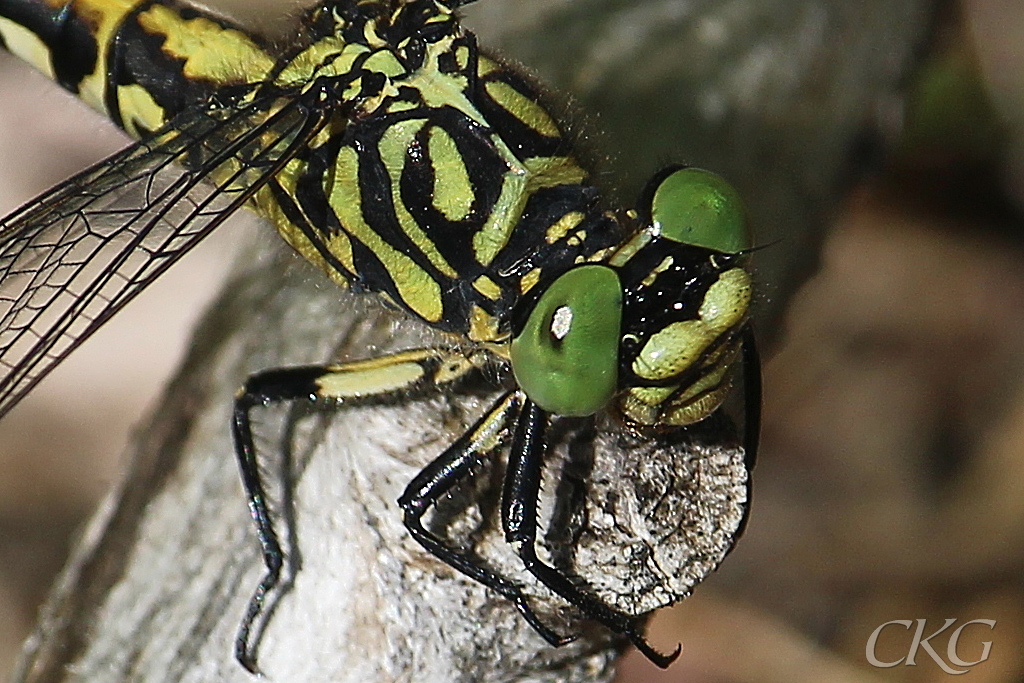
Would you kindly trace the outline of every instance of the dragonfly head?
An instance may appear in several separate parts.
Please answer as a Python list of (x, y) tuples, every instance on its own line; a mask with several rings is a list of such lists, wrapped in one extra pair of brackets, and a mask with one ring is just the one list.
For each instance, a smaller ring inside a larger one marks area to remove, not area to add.
[(741, 339), (752, 296), (752, 280), (744, 264), (751, 245), (738, 193), (719, 176), (698, 169), (671, 167), (652, 178), (636, 211), (639, 229), (603, 261), (579, 265), (558, 276), (532, 301), (530, 310), (514, 325), (511, 358), (516, 380), (532, 401), (550, 413), (582, 417), (612, 406), (631, 424), (655, 428), (695, 423), (716, 411), (728, 393), (740, 353)]

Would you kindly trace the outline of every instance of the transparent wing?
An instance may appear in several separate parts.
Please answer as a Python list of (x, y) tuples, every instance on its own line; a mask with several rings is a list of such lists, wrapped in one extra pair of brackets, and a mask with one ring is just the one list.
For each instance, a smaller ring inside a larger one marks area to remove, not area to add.
[(253, 195), (291, 159), (323, 125), (325, 113), (306, 107), (296, 99), (265, 97), (239, 107), (199, 107), (182, 113), (147, 141), (136, 143), (45, 193), (0, 221), (0, 416), (4, 413), (85, 339)]

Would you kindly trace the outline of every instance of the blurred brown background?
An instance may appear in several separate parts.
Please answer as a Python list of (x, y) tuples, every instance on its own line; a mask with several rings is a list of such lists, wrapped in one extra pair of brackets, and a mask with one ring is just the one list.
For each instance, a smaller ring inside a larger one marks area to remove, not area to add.
[[(1024, 9), (1018, 0), (965, 0), (947, 5), (906, 86), (911, 98), (891, 129), (883, 161), (844, 193), (823, 248), (820, 270), (793, 296), (765, 375), (764, 445), (755, 474), (754, 508), (747, 533), (722, 568), (681, 605), (656, 616), (652, 638), (667, 650), (681, 639), (685, 651), (677, 665), (662, 673), (632, 655), (622, 669), (621, 681), (927, 681), (948, 677), (922, 647), (914, 666), (871, 667), (864, 652), (871, 633), (886, 621), (927, 619), (926, 637), (952, 617), (959, 622), (930, 643), (948, 666), (947, 635), (969, 619), (996, 620), (994, 629), (974, 625), (963, 632), (957, 653), (965, 662), (980, 658), (982, 641), (992, 641), (990, 658), (963, 675), (970, 681), (1024, 682), (1024, 257), (1019, 209), (1024, 202)], [(244, 223), (219, 232), (79, 351), (0, 424), (0, 652), (0, 672), (6, 671), (78, 526), (119, 474), (118, 452), (187, 344), (189, 325), (216, 289), (230, 262), (233, 243), (245, 229), (266, 228)], [(6, 211), (125, 142), (108, 124), (11, 58), (0, 59), (0, 209)], [(912, 633), (897, 625), (883, 630), (875, 649), (879, 660), (892, 662), (908, 655)]]

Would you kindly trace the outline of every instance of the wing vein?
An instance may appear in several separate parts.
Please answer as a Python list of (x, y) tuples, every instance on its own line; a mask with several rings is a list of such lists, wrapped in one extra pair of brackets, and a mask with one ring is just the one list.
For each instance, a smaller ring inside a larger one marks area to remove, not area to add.
[(332, 111), (306, 105), (300, 96), (265, 96), (238, 105), (204, 106), (185, 111), (147, 141), (133, 144), (24, 205), (0, 222), (0, 416), (7, 412), (24, 394), (99, 327), (246, 202), (304, 148), (329, 118)]

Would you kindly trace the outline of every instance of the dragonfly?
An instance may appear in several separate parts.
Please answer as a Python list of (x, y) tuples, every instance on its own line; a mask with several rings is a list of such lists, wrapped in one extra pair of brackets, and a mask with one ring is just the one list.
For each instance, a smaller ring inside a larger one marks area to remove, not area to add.
[(656, 441), (718, 413), (739, 377), (744, 388), (744, 450), (752, 463), (759, 431), (760, 369), (749, 313), (754, 296), (750, 239), (738, 191), (715, 173), (681, 165), (667, 166), (652, 177), (633, 208), (608, 207), (538, 88), (515, 67), (488, 53), (459, 21), (458, 10), (474, 0), (324, 0), (306, 12), (291, 43), (267, 40), (214, 13), (173, 0), (0, 0), (0, 44), (103, 113), (138, 141), (39, 196), (0, 221), (0, 415), (5, 413), (87, 338), (238, 209), (245, 206), (269, 220), (288, 244), (340, 286), (376, 295), (414, 321), (445, 333), (445, 343), (351, 362), (271, 369), (248, 377), (235, 399), (230, 433), (266, 570), (243, 615), (234, 647), (245, 669), (257, 673), (255, 626), (281, 577), (285, 557), (253, 438), (252, 411), (276, 402), (308, 401), (338, 405), (400, 398), (415, 392), (453, 390), (470, 375), (507, 376), (503, 390), (476, 422), (415, 476), (397, 502), (410, 535), (437, 558), (508, 599), (538, 634), (555, 647), (573, 640), (543, 620), (519, 583), (489, 567), (469, 549), (453, 545), (427, 522), (432, 508), (485, 461), (504, 461), (499, 515), (506, 542), (537, 581), (591, 620), (628, 639), (652, 662), (666, 668), (680, 652), (660, 653), (644, 638), (644, 617), (621, 612), (538, 552), (540, 484), (555, 422), (608, 412), (633, 434)]

